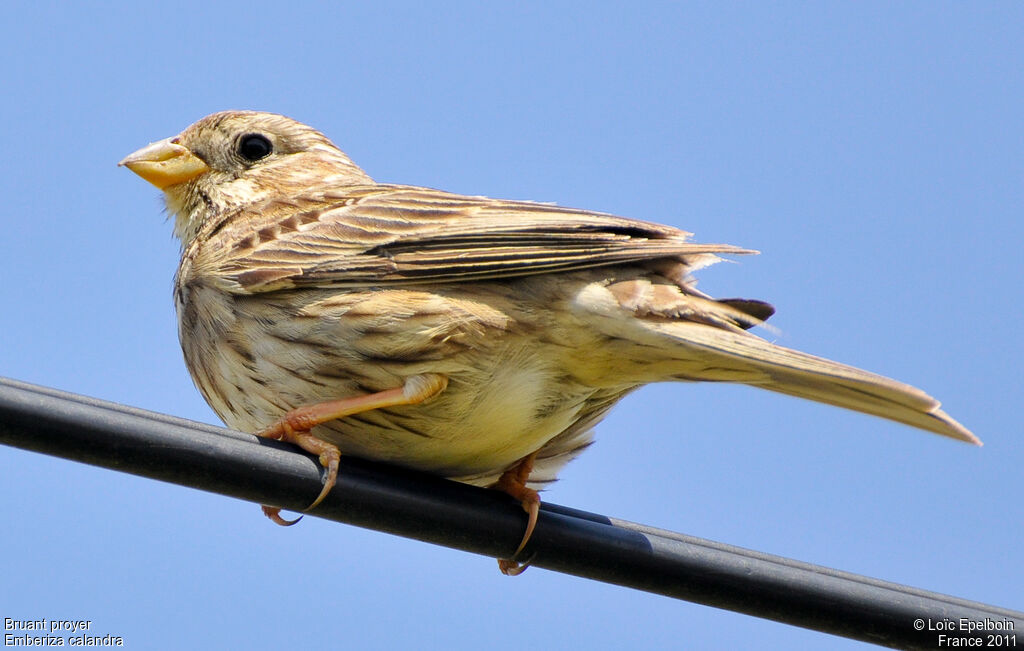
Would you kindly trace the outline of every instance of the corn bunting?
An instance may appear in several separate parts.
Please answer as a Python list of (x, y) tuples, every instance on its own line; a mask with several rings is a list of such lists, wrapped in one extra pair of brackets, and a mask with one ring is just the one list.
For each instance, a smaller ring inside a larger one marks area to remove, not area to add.
[[(668, 380), (740, 383), (876, 415), (960, 440), (979, 443), (970, 432), (939, 409), (939, 402), (914, 387), (831, 361), (774, 345), (746, 331), (771, 316), (773, 307), (756, 300), (715, 299), (697, 290), (690, 274), (728, 254), (754, 253), (731, 245), (691, 243), (689, 234), (671, 227), (548, 204), (457, 195), (432, 189), (375, 183), (324, 135), (289, 118), (269, 113), (230, 111), (207, 116), (174, 137), (146, 146), (120, 162), (162, 190), (183, 250), (174, 290), (183, 355), (195, 383), (215, 412), (232, 428), (292, 442), (317, 455), (328, 472), (316, 506), (334, 485), (341, 453), (380, 460), (503, 491), (521, 501), (529, 516), (519, 554), (533, 530), (539, 508), (537, 489), (554, 480), (559, 468), (590, 444), (592, 428), (620, 398), (643, 384)], [(498, 562), (506, 574), (522, 571), (514, 556)], [(265, 506), (267, 515), (284, 525), (278, 508)]]

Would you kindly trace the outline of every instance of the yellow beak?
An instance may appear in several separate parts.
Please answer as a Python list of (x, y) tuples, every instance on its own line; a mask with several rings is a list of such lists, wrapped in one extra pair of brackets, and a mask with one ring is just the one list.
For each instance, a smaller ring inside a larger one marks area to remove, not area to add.
[(197, 177), (209, 169), (207, 165), (187, 148), (174, 142), (169, 138), (151, 144), (131, 154), (119, 162), (119, 166), (125, 166), (161, 190)]

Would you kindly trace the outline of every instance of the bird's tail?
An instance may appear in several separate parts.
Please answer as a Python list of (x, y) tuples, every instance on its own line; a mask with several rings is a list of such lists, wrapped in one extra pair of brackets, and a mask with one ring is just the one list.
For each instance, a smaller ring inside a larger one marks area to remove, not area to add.
[(688, 380), (737, 382), (882, 417), (980, 446), (981, 441), (968, 430), (941, 410), (939, 402), (921, 390), (900, 382), (826, 359), (778, 346), (747, 332), (724, 330), (699, 323), (679, 321), (662, 323), (647, 322), (646, 326), (674, 339), (681, 358), (681, 368), (687, 369), (674, 377)]

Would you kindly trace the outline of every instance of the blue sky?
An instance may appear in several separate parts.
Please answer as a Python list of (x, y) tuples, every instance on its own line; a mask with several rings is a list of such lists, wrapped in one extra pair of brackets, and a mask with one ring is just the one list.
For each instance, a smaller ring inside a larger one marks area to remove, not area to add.
[[(1020, 471), (1024, 463), (1024, 436), (1017, 411), (1024, 387), (1021, 315), (1024, 100), (1024, 5), (1016, 3), (711, 3), (625, 7), (612, 3), (311, 4), (181, 3), (111, 9), (41, 2), (0, 8), (0, 117), (5, 125), (0, 250), (0, 375), (218, 424), (191, 383), (179, 353), (170, 290), (178, 254), (155, 189), (115, 164), (121, 157), (218, 109), (243, 108), (279, 111), (320, 128), (377, 180), (595, 209), (675, 225), (708, 240), (759, 249), (762, 255), (702, 271), (700, 287), (712, 294), (766, 299), (776, 305), (777, 342), (886, 374), (922, 387), (986, 442), (980, 450), (889, 422), (743, 387), (662, 384), (625, 399), (599, 428), (598, 441), (545, 497), (551, 502), (1022, 610)], [(514, 580), (498, 574), (493, 560), (310, 518), (290, 530), (271, 525), (252, 504), (8, 448), (1, 448), (0, 617), (91, 619), (94, 633), (122, 635), (133, 649), (323, 646), (353, 648), (855, 648), (859, 644), (766, 621), (535, 569)]]

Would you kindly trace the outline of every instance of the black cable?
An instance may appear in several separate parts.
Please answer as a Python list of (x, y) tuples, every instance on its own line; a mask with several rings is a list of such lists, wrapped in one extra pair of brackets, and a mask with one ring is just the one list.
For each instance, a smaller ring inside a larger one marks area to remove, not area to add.
[[(949, 639), (983, 638), (1024, 632), (1024, 613), (973, 602), (545, 503), (536, 530), (523, 556), (533, 556), (531, 565), (770, 619), (815, 630), (897, 648), (936, 648), (943, 633)], [(314, 458), (287, 444), (60, 391), (0, 378), (0, 443), (291, 510), (302, 510), (321, 489), (321, 468)], [(503, 494), (362, 460), (343, 457), (337, 486), (312, 515), (494, 557), (511, 555), (522, 536), (526, 515), (518, 504)]]

